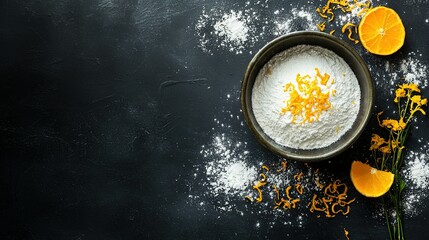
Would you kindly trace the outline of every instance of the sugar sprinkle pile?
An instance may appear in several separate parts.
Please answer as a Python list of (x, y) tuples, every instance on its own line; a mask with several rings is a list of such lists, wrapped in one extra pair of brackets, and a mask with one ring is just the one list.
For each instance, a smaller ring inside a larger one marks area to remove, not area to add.
[(238, 141), (234, 141), (226, 136), (225, 133), (214, 137), (212, 142), (207, 146), (203, 145), (200, 153), (202, 154), (203, 158), (208, 160), (203, 168), (204, 168), (206, 176), (208, 193), (214, 198), (225, 197), (226, 202), (220, 202), (225, 206), (219, 206), (219, 209), (224, 210), (231, 210), (232, 206), (227, 203), (232, 199), (230, 198), (243, 198), (249, 191), (249, 187), (255, 179), (257, 175), (256, 167), (252, 166), (248, 166), (247, 159), (249, 153), (246, 149), (246, 143)]
[(242, 54), (244, 50), (251, 47), (256, 43), (258, 39), (264, 33), (258, 33), (258, 32), (253, 21), (258, 21), (259, 19), (257, 12), (253, 11), (249, 8), (243, 11), (241, 10), (233, 10), (225, 11), (221, 9), (215, 8), (207, 10), (204, 7), (195, 26), (195, 30), (199, 40), (199, 48), (206, 53), (213, 54), (213, 51), (220, 50), (225, 50), (237, 54)]
[(402, 172), (406, 182), (406, 185), (403, 204), (404, 204), (405, 217), (412, 217), (418, 215), (424, 207), (423, 205), (426, 201), (428, 197), (427, 190), (429, 186), (429, 150), (427, 150), (429, 147), (429, 143), (425, 143), (420, 149), (420, 151), (414, 151), (412, 150), (408, 152), (406, 157), (405, 166)]
[(249, 36), (249, 28), (246, 23), (246, 22), (242, 20), (243, 16), (241, 11), (236, 12), (232, 10), (229, 14), (225, 13), (222, 17), (220, 21), (216, 22), (214, 26), (215, 32), (218, 36), (224, 37), (226, 43), (236, 46), (242, 47), (247, 40)]
[[(210, 142), (201, 145), (200, 154), (201, 157), (194, 166), (193, 176), (188, 200), (190, 205), (197, 206), (202, 210), (207, 210), (208, 206), (219, 213), (219, 218), (223, 213), (232, 212), (236, 212), (243, 216), (243, 208), (244, 196), (250, 194), (252, 190), (251, 186), (258, 176), (257, 167), (251, 164), (251, 156), (247, 146), (247, 142), (243, 142), (232, 134), (231, 123), (238, 121), (240, 126), (244, 126), (239, 116), (231, 113), (231, 111), (223, 109), (223, 113), (230, 116), (224, 124), (221, 119), (213, 118), (214, 126)], [(203, 191), (193, 191), (193, 184)], [(226, 99), (228, 101), (232, 100), (231, 94), (227, 94)]]

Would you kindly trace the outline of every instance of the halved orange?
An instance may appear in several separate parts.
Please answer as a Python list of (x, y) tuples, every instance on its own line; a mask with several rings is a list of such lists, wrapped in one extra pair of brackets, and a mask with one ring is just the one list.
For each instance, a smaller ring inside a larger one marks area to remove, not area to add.
[(397, 13), (393, 9), (382, 6), (378, 6), (368, 11), (361, 20), (358, 29), (359, 37), (361, 42), (365, 49), (366, 49), (371, 53), (379, 55), (389, 55), (394, 53), (400, 49), (403, 45), (405, 40), (405, 29), (401, 19)]
[(359, 161), (353, 161), (350, 174), (352, 182), (358, 192), (367, 197), (379, 197), (385, 194), (389, 190), (392, 185), (394, 181), (394, 174), (390, 172), (378, 170), (374, 168), (367, 164), (363, 163)]

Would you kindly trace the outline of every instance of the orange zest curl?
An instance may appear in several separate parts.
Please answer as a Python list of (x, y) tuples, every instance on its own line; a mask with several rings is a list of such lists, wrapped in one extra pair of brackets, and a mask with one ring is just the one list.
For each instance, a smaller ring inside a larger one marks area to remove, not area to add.
[(274, 205), (275, 203), (274, 209), (276, 209), (280, 207), (282, 207), (282, 209), (287, 209), (296, 208), (298, 202), (300, 202), (300, 199), (298, 198), (292, 198), (290, 195), (291, 186), (288, 186), (285, 191), (285, 192), (287, 199), (287, 200), (282, 197), (280, 197), (280, 193), (276, 185), (273, 185), (273, 189), (276, 194), (276, 198), (274, 200)]
[(259, 187), (253, 186), (254, 189), (257, 190), (258, 194), (258, 196), (255, 200), (257, 201), (255, 202), (262, 202), (263, 198), (261, 189)]
[(294, 124), (299, 115), (303, 120), (299, 123), (303, 124), (307, 122), (311, 123), (318, 120), (323, 112), (329, 110), (332, 106), (329, 100), (331, 92), (329, 91), (322, 91), (322, 86), (327, 86), (330, 76), (328, 73), (321, 74), (318, 68), (315, 68), (316, 73), (312, 79), (309, 74), (302, 76), (301, 74), (297, 74), (296, 79), (296, 85), (291, 82), (287, 83), (284, 87), (284, 92), (289, 93), (289, 98), (286, 102), (286, 107), (281, 109), (281, 115), (286, 114), (288, 111), (292, 116), (291, 122)]
[(277, 172), (286, 171), (287, 169), (287, 162), (286, 161), (282, 161), (281, 164), (282, 168), (277, 170)]
[[(311, 201), (307, 205), (309, 208), (310, 212), (321, 212), (326, 217), (333, 218), (337, 215), (347, 215), (350, 211), (350, 204), (356, 200), (354, 199), (348, 199), (347, 194), (348, 190), (347, 185), (339, 180), (336, 180), (324, 186), (319, 182), (319, 170), (316, 168), (315, 175), (315, 181), (322, 190), (323, 196), (319, 197), (317, 194), (313, 194)], [(271, 184), (271, 188), (274, 193), (272, 196), (274, 204), (273, 208), (274, 210), (282, 209), (284, 210), (295, 209), (299, 207), (300, 202), (304, 202), (302, 198), (304, 192), (304, 188), (301, 184), (302, 177), (304, 176), (304, 172), (299, 172), (293, 175), (294, 184), (288, 185), (281, 189), (275, 184)], [(268, 174), (277, 174), (278, 170), (273, 172), (268, 172), (268, 168), (265, 164), (260, 167), (267, 172), (265, 173), (260, 173), (260, 179), (251, 187), (257, 192), (257, 196), (253, 198), (249, 196), (244, 197), (247, 201), (259, 203), (263, 201), (263, 190), (265, 191), (264, 185), (266, 186), (270, 178), (267, 177)], [(281, 162), (282, 170), (286, 170), (287, 161)], [(320, 214), (316, 216), (320, 219)]]
[(303, 188), (301, 184), (295, 184), (295, 188), (298, 193), (302, 195), (303, 193)]
[(291, 204), (292, 208), (296, 208), (296, 203), (300, 202), (300, 199), (298, 198), (291, 200)]
[(353, 33), (353, 29), (356, 35), (357, 33), (357, 26), (354, 24), (350, 23), (346, 23), (342, 28), (342, 33), (345, 33), (346, 30), (348, 30), (348, 35), (347, 35), (349, 40), (353, 41), (356, 45), (360, 41), (352, 37)]
[(264, 173), (261, 173), (260, 175), (262, 178), (261, 182), (266, 182), (267, 177), (266, 176)]
[(344, 228), (344, 232), (345, 236), (347, 239), (348, 240), (350, 240), (349, 235), (348, 237), (349, 233), (347, 229), (346, 231), (346, 228)]
[(273, 185), (273, 189), (276, 194), (276, 198), (274, 200), (276, 205), (278, 206), (277, 201), (281, 200), (280, 199), (280, 195), (279, 190), (278, 190), (276, 185)]
[(266, 165), (262, 165), (262, 167), (260, 167), (268, 172), (269, 170), (269, 169)]
[[(359, 17), (363, 16), (366, 12), (372, 8), (370, 0), (361, 1), (355, 0), (354, 1), (348, 0), (327, 0), (325, 5), (321, 7), (317, 7), (316, 10), (320, 17), (327, 20), (328, 23), (333, 21), (335, 17), (335, 13), (338, 8), (344, 14), (348, 14), (354, 11), (358, 11), (357, 16)], [(348, 38), (356, 44), (360, 41), (356, 39), (357, 38), (352, 37), (353, 32), (350, 27), (354, 28), (354, 32), (357, 33), (357, 28), (355, 24), (349, 22), (344, 25), (342, 30), (343, 34), (347, 28), (348, 30)], [(326, 20), (324, 22), (317, 24), (317, 28), (321, 31), (325, 31), (326, 27)], [(329, 34), (333, 34), (335, 30), (331, 30)]]
[(337, 180), (332, 183), (329, 183), (323, 190), (324, 195), (321, 198), (314, 194), (312, 200), (308, 204), (310, 212), (314, 212), (316, 211), (325, 213), (325, 217), (332, 218), (336, 216), (336, 215), (341, 212), (343, 216), (349, 214), (350, 210), (350, 204), (355, 201), (355, 199), (347, 200), (347, 194), (348, 188), (346, 184), (341, 182), (340, 180)]
[(324, 186), (321, 182), (320, 184), (320, 179), (317, 177), (315, 181), (315, 182), (318, 188), (319, 187), (321, 189), (323, 189)]
[(323, 32), (325, 30), (326, 26), (326, 22), (321, 22), (323, 23), (320, 23), (316, 25), (319, 30)]
[(253, 199), (249, 196), (245, 196), (244, 198), (250, 202), (253, 202)]
[(265, 174), (261, 173), (260, 176), (263, 178), (257, 182), (252, 188), (256, 190), (258, 194), (258, 196), (255, 200), (257, 201), (255, 202), (262, 202), (263, 198), (263, 193), (262, 195), (261, 187), (265, 186), (267, 184), (266, 179), (267, 181), (267, 178)]
[(301, 177), (302, 178), (304, 174), (301, 172), (298, 173), (293, 176), (295, 180), (296, 179), (297, 181), (301, 181)]
[(288, 186), (288, 188), (287, 186), (285, 190), (286, 196), (288, 199), (288, 200), (292, 200), (292, 197), (290, 195), (290, 191), (292, 187), (290, 186)]

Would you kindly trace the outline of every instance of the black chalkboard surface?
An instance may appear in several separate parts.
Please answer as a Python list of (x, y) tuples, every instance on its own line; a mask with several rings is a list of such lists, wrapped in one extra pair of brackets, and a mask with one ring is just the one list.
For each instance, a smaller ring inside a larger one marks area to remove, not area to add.
[[(348, 177), (352, 160), (369, 160), (369, 141), (372, 133), (379, 130), (375, 113), (383, 110), (392, 112), (395, 106), (392, 101), (395, 86), (405, 78), (420, 81), (424, 97), (428, 96), (427, 70), (429, 51), (429, 5), (427, 0), (372, 1), (373, 5), (386, 5), (396, 10), (403, 20), (407, 34), (405, 44), (399, 52), (387, 57), (377, 57), (366, 52), (361, 45), (350, 42), (368, 63), (377, 91), (376, 110), (365, 132), (351, 148), (339, 156), (310, 166), (328, 176), (339, 179), (348, 184), (350, 197), (356, 198), (348, 215), (329, 219), (310, 213), (305, 202), (295, 211), (273, 211), (271, 203), (266, 201), (260, 204), (247, 202), (240, 192), (225, 192), (220, 183), (222, 161), (239, 159), (259, 173), (262, 165), (273, 166), (283, 161), (258, 143), (243, 121), (239, 100), (240, 86), (246, 67), (253, 55), (267, 42), (282, 34), (300, 30), (316, 30), (316, 24), (323, 21), (314, 10), (325, 2), (260, 0), (247, 2), (221, 1), (194, 1), (48, 0), (44, 1), (31, 0), (27, 1), (1, 1), (0, 6), (0, 144), (0, 174), (1, 212), (0, 239), (346, 239), (344, 229), (348, 230), (350, 239), (389, 239), (378, 200), (363, 197), (354, 190)], [(429, 210), (427, 189), (416, 189), (410, 182), (407, 195), (421, 198), (410, 203), (412, 208), (404, 221), (406, 239), (429, 239)], [(429, 129), (427, 116), (419, 116), (413, 126), (407, 149), (409, 156), (429, 162), (427, 149)], [(357, 19), (339, 17), (327, 28), (336, 30), (334, 35), (348, 41), (341, 31), (341, 24)], [(289, 160), (290, 168), (304, 171), (309, 166)], [(232, 33), (226, 26), (234, 26)]]

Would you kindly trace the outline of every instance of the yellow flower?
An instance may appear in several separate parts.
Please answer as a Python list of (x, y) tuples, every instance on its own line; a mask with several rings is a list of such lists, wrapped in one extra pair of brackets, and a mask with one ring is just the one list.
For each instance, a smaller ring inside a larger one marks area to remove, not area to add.
[(381, 126), (386, 128), (391, 129), (394, 131), (398, 131), (403, 130), (406, 124), (402, 121), (401, 125), (397, 120), (391, 119), (386, 119), (382, 121)]
[(411, 91), (411, 92), (415, 91), (416, 92), (420, 92), (420, 89), (419, 89), (417, 84), (412, 83), (408, 84), (405, 83), (405, 84), (400, 85), (399, 87), (402, 89), (406, 89)]
[(376, 134), (372, 134), (371, 142), (370, 151), (375, 150), (377, 150), (385, 154), (390, 154), (391, 152), (390, 146), (388, 145), (383, 145), (390, 143), (383, 138)]
[(400, 142), (396, 140), (391, 140), (391, 148), (393, 149), (397, 148), (402, 149), (404, 148), (404, 146), (400, 146)]
[(400, 88), (398, 88), (397, 90), (396, 88), (395, 94), (396, 98), (395, 96), (394, 102), (398, 103), (397, 102), (400, 100), (398, 99), (406, 96), (406, 91), (404, 89)]
[(411, 101), (410, 110), (412, 116), (415, 112), (419, 111), (424, 115), (426, 115), (426, 112), (421, 108), (423, 105), (427, 105), (427, 98), (422, 99), (421, 96), (422, 95), (415, 95), (410, 98)]
[(372, 134), (371, 142), (370, 151), (372, 150), (376, 150), (380, 148), (380, 146), (384, 144), (385, 143), (386, 143), (385, 139), (380, 137), (380, 136), (376, 134)]
[(421, 100), (421, 96), (419, 95), (415, 95), (411, 97), (411, 101), (414, 103), (418, 105), (420, 105)]
[(383, 146), (379, 148), (379, 151), (385, 154), (390, 154), (391, 152), (391, 150), (389, 146), (387, 145), (385, 146)]

